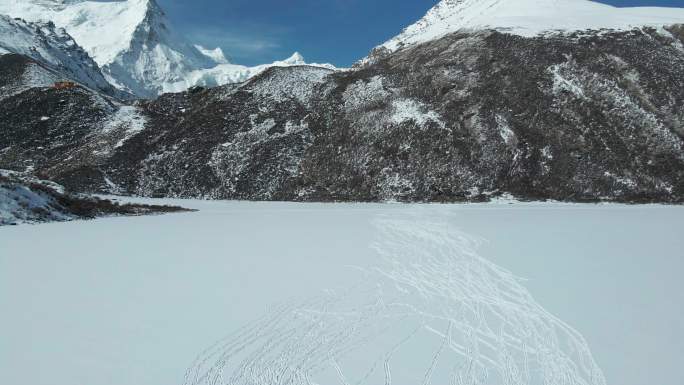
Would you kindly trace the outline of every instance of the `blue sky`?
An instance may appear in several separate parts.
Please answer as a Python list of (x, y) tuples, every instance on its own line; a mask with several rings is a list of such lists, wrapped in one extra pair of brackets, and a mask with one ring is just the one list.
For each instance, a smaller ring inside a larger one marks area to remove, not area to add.
[[(221, 46), (233, 62), (250, 65), (270, 62), (287, 57), (295, 51), (302, 53), (309, 62), (329, 62), (339, 66), (348, 66), (368, 53), (372, 48), (397, 34), (405, 27), (423, 16), (439, 0), (156, 0), (166, 11), (173, 24), (194, 42), (198, 42), (211, 48)], [(602, 2), (618, 6), (661, 6), (684, 7), (684, 0), (603, 0)]]

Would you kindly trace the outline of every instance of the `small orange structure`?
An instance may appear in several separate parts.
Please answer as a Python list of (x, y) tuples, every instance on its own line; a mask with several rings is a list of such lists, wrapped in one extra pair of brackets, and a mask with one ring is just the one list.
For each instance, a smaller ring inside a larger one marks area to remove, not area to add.
[(58, 90), (75, 88), (77, 85), (75, 82), (71, 81), (58, 81), (53, 84), (53, 88)]

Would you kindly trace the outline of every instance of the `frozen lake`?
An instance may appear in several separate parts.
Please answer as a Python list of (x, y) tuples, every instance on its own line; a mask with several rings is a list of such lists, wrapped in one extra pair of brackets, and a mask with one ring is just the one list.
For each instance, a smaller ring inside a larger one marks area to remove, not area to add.
[(681, 360), (684, 355), (684, 236), (684, 207), (664, 206), (529, 204), (438, 205), (310, 204), (180, 201), (181, 205), (201, 210), (195, 213), (0, 228), (0, 383), (34, 385), (155, 385), (317, 383), (321, 385), (391, 384), (541, 384), (551, 378), (558, 384), (593, 384), (630, 385), (684, 383)]

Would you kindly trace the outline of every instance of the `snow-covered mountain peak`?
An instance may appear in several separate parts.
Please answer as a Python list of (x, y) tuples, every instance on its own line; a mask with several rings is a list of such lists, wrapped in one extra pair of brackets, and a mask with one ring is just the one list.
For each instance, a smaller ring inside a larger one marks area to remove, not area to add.
[(208, 49), (200, 45), (195, 45), (195, 48), (199, 50), (202, 54), (208, 57), (216, 63), (219, 64), (227, 64), (230, 62), (225, 55), (223, 51), (220, 47), (213, 49)]
[(295, 52), (292, 56), (282, 61), (285, 63), (292, 65), (306, 65), (306, 62), (304, 58), (299, 52)]
[(622, 30), (646, 26), (663, 26), (684, 23), (684, 8), (639, 7), (619, 8), (587, 0), (440, 0), (421, 20), (405, 29), (401, 34), (382, 45), (392, 51), (404, 46), (429, 41), (459, 30), (494, 29), (523, 36), (534, 36), (550, 32), (609, 29)]
[(305, 65), (303, 58), (299, 53), (284, 61), (253, 67), (248, 67), (231, 64), (220, 48), (210, 49), (192, 44), (174, 30), (160, 6), (153, 0), (0, 0), (0, 13), (33, 21), (49, 20), (59, 27), (63, 27), (82, 46), (101, 68), (108, 81), (118, 88), (143, 97), (153, 97), (168, 91), (180, 91), (191, 85), (218, 85), (243, 81), (272, 65)]
[(51, 20), (57, 26), (65, 28), (99, 65), (107, 79), (118, 88), (143, 96), (155, 96), (161, 89), (161, 83), (178, 80), (183, 74), (196, 68), (207, 68), (216, 64), (213, 60), (173, 33), (169, 26), (163, 11), (154, 0), (130, 0), (108, 1), (78, 0), (0, 0), (0, 13), (33, 21)]
[(88, 51), (95, 61), (102, 66), (112, 63), (121, 52), (127, 50), (139, 29), (144, 24), (158, 24), (161, 28), (165, 25), (163, 12), (153, 0), (127, 0), (106, 2), (81, 0), (0, 0), (0, 13), (22, 18), (31, 21), (53, 21), (57, 26), (65, 28), (84, 49)]

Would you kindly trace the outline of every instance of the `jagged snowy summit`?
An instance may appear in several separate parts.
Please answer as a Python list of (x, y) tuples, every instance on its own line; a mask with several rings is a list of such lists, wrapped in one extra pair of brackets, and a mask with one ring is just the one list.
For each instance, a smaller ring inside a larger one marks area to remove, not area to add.
[(455, 31), (492, 29), (517, 35), (529, 37), (548, 33), (590, 30), (627, 30), (646, 26), (655, 27), (684, 23), (684, 8), (646, 7), (619, 8), (587, 0), (442, 0), (416, 23), (404, 29), (402, 33), (382, 45), (391, 51), (399, 48), (433, 40)]
[(0, 13), (30, 21), (51, 21), (58, 27), (64, 28), (101, 68), (106, 79), (116, 87), (142, 97), (152, 97), (162, 93), (180, 91), (196, 85), (211, 86), (244, 81), (271, 66), (301, 65), (306, 64), (299, 54), (283, 61), (254, 67), (231, 64), (220, 49), (211, 50), (191, 43), (173, 29), (161, 7), (153, 0), (121, 0), (113, 1), (91, 0), (0, 0)]

